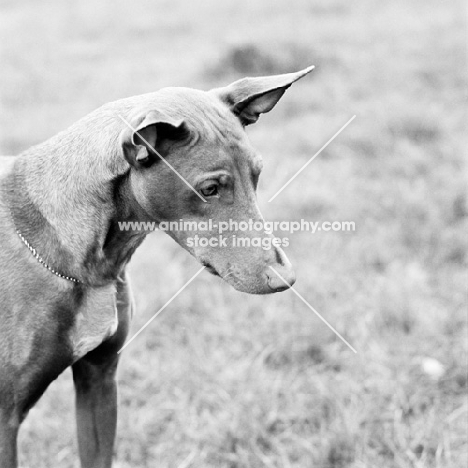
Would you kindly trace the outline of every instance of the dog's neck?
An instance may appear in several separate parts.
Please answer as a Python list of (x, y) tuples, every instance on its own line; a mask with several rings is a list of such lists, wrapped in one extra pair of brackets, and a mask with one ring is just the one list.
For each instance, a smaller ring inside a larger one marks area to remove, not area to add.
[(118, 277), (136, 249), (144, 239), (145, 232), (120, 231), (118, 222), (133, 221), (146, 218), (132, 194), (127, 163), (115, 148), (115, 136), (111, 128), (105, 128), (100, 120), (100, 131), (89, 128), (89, 122), (84, 122), (87, 128), (72, 128), (20, 155), (15, 164), (9, 195), (9, 203), (16, 227), (47, 264), (64, 275), (76, 278), (85, 284), (102, 285), (114, 280)]

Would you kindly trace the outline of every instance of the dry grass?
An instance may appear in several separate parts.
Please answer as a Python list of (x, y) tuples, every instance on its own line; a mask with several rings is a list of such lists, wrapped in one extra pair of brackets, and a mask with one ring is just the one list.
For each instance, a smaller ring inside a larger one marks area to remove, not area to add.
[[(356, 233), (295, 234), (287, 251), (298, 272), (297, 288), (359, 350), (353, 354), (290, 292), (264, 298), (239, 294), (208, 274), (200, 276), (125, 352), (120, 371), (120, 417), (116, 467), (317, 468), (418, 468), (466, 466), (467, 456), (467, 415), (466, 240), (467, 220), (463, 93), (465, 81), (464, 18), (461, 2), (413, 1), (298, 1), (100, 2), (3, 2), (1, 7), (0, 152), (13, 154), (50, 136), (104, 102), (170, 85), (214, 87), (248, 73), (274, 73), (318, 65), (314, 74), (290, 90), (276, 110), (249, 131), (253, 143), (263, 153), (266, 165), (258, 196), (267, 219), (354, 220)], [(22, 467), (78, 467), (73, 417), (73, 395), (70, 373), (66, 371), (31, 412), (21, 434)], [(139, 307), (133, 330), (137, 330), (197, 269), (195, 262), (163, 235), (154, 234), (136, 256), (131, 266)], [(359, 117), (272, 205), (265, 202), (353, 113)], [(445, 369), (440, 379), (431, 374), (427, 359), (436, 359)]]

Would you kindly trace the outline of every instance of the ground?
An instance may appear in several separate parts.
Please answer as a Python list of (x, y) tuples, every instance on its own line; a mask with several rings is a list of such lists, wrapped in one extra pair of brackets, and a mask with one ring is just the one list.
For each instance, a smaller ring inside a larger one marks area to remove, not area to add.
[[(290, 291), (266, 297), (247, 296), (204, 272), (124, 351), (120, 371), (120, 414), (115, 467), (318, 468), (443, 468), (467, 466), (467, 404), (466, 237), (468, 216), (466, 186), (466, 115), (463, 104), (466, 83), (465, 12), (461, 2), (423, 1), (256, 1), (233, 0), (113, 2), (5, 1), (0, 5), (0, 151), (12, 155), (48, 138), (106, 101), (170, 86), (216, 87), (243, 76), (295, 71), (314, 63), (316, 71), (289, 90), (273, 112), (247, 131), (265, 160), (258, 196), (264, 216), (270, 220), (355, 221), (357, 231), (292, 234), (287, 252), (298, 273), (296, 288), (358, 351), (354, 354)], [(21, 467), (78, 467), (71, 375), (68, 370), (50, 387), (21, 429)], [(137, 331), (198, 269), (196, 262), (162, 233), (152, 234), (133, 259), (131, 267), (138, 308), (132, 331)], [(353, 114), (357, 119), (271, 204), (269, 199)]]

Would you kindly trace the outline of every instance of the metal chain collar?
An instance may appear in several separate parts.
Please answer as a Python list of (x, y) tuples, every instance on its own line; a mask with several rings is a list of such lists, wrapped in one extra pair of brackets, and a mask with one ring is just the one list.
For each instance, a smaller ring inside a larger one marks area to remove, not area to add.
[(74, 283), (82, 283), (81, 281), (73, 277), (61, 274), (45, 262), (42, 258), (37, 252), (24, 237), (19, 230), (15, 228), (16, 232), (19, 237), (40, 264), (45, 268), (58, 277)]

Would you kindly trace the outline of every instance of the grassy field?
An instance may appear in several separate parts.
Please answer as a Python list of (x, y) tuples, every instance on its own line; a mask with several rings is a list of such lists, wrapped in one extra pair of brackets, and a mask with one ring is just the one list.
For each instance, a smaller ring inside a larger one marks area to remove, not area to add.
[[(296, 288), (358, 350), (354, 355), (291, 291), (263, 298), (240, 293), (204, 272), (125, 350), (120, 367), (120, 414), (116, 456), (117, 468), (276, 468), (442, 468), (467, 466), (468, 452), (466, 265), (468, 219), (464, 96), (466, 83), (465, 14), (462, 2), (384, 0), (380, 2), (333, 0), (187, 2), (166, 0), (137, 2), (86, 1), (2, 1), (0, 5), (0, 152), (11, 155), (46, 139), (106, 101), (176, 85), (210, 89), (246, 75), (294, 71), (315, 63), (316, 71), (289, 90), (275, 110), (247, 130), (255, 147), (263, 154), (265, 165), (259, 189), (259, 203), (268, 220), (355, 221), (357, 231), (292, 234), (287, 252), (298, 273)], [(20, 442), (22, 468), (78, 467), (71, 374), (68, 370), (52, 385), (23, 425)], [(132, 261), (131, 268), (139, 311), (132, 327), (137, 331), (198, 269), (196, 262), (160, 232), (150, 236)], [(355, 113), (354, 122), (271, 204), (266, 201)]]

